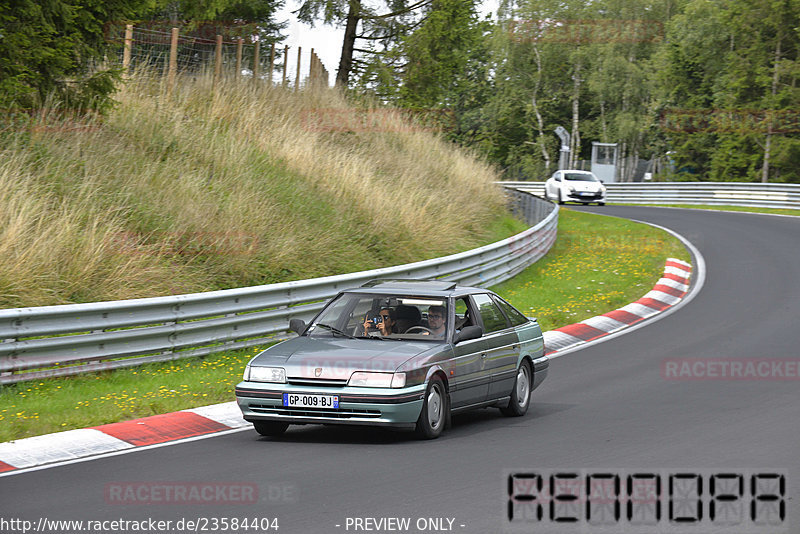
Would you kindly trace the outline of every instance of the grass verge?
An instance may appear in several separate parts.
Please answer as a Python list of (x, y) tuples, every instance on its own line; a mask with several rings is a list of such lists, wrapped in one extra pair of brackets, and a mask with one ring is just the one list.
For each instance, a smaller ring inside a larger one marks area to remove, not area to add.
[[(545, 331), (617, 308), (640, 297), (651, 288), (660, 275), (667, 257), (689, 260), (690, 256), (677, 239), (662, 231), (643, 224), (561, 208), (559, 224), (559, 238), (548, 255), (513, 279), (493, 289), (529, 315), (537, 316)], [(21, 383), (0, 389), (0, 442), (64, 430), (81, 428), (233, 400), (233, 389), (239, 381), (247, 361), (261, 349), (251, 349), (122, 370)], [(513, 219), (504, 224), (515, 226)]]
[(559, 217), (558, 241), (545, 257), (512, 279), (492, 288), (527, 315), (536, 317), (545, 331), (576, 322), (616, 309), (638, 299), (651, 289), (662, 274), (666, 258), (671, 257), (689, 261), (691, 256), (679, 240), (663, 231), (644, 224), (621, 219), (569, 210), (562, 207)]

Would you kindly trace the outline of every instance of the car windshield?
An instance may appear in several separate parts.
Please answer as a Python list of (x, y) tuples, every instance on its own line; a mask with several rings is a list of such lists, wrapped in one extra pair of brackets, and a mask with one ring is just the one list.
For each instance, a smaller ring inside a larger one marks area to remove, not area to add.
[(565, 173), (564, 176), (566, 180), (571, 181), (599, 182), (599, 181), (593, 174), (589, 173)]
[(442, 298), (401, 294), (366, 293), (344, 293), (330, 302), (308, 328), (307, 335), (314, 337), (344, 337), (361, 339), (414, 340), (437, 342), (443, 342), (447, 331), (448, 306), (446, 298)]

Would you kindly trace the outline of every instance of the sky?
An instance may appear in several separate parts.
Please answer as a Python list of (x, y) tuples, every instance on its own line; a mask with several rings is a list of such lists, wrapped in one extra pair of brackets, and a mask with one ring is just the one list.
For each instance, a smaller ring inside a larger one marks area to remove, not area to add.
[[(302, 47), (301, 67), (300, 69), (301, 79), (308, 75), (309, 65), (309, 57), (312, 47), (329, 73), (329, 83), (333, 85), (341, 53), (344, 31), (344, 25), (338, 26), (331, 26), (317, 23), (313, 28), (309, 25), (301, 22), (291, 12), (297, 9), (301, 4), (301, 0), (286, 0), (284, 8), (277, 13), (275, 18), (279, 21), (285, 20), (289, 23), (283, 32), (287, 37), (280, 46), (289, 45), (289, 61), (287, 77), (294, 82), (295, 77), (298, 47)], [(499, 4), (498, 0), (484, 0), (481, 11), (481, 15), (495, 12)]]

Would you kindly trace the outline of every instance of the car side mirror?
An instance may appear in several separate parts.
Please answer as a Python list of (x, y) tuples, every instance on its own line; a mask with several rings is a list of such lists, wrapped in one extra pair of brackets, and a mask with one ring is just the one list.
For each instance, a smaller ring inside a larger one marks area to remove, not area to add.
[(482, 337), (483, 333), (482, 327), (475, 325), (471, 325), (463, 328), (460, 332), (455, 335), (454, 344), (456, 344), (463, 341), (475, 339)]
[(301, 334), (306, 328), (306, 322), (300, 319), (294, 318), (289, 320), (289, 329), (297, 333), (297, 334)]

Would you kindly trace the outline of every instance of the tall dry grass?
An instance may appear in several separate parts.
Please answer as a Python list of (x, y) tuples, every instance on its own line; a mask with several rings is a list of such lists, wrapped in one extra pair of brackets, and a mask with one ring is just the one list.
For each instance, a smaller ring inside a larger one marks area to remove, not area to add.
[(212, 91), (210, 78), (182, 79), (169, 97), (154, 79), (143, 76), (131, 79), (116, 97), (120, 105), (104, 120), (85, 127), (58, 127), (58, 121), (1, 135), (0, 152), (0, 307), (10, 307), (142, 297), (259, 284), (387, 266), (460, 251), (495, 239), (504, 218), (502, 194), (492, 183), (496, 178), (491, 168), (432, 134), (405, 124), (347, 132), (309, 128), (308, 118), (321, 110), (348, 110), (352, 107), (336, 92), (329, 90), (293, 92), (240, 81), (226, 81)]

